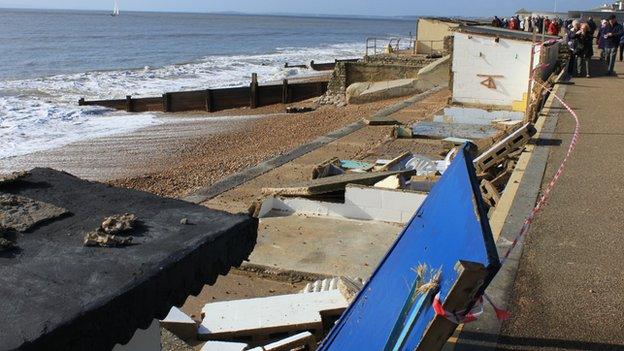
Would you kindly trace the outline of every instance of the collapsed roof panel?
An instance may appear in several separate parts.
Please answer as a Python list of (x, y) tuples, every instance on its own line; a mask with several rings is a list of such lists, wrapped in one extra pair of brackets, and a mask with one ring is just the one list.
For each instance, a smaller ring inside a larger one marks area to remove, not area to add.
[[(18, 181), (0, 186), (0, 193), (16, 195), (64, 208), (70, 214), (43, 223), (15, 236), (15, 248), (0, 252), (0, 312), (5, 322), (0, 330), (0, 350), (110, 350), (114, 345), (126, 343), (138, 328), (147, 328), (155, 318), (164, 318), (172, 306), (180, 306), (189, 295), (198, 293), (205, 284), (214, 284), (219, 274), (226, 274), (232, 266), (239, 266), (252, 252), (257, 236), (257, 220), (245, 215), (233, 215), (185, 202), (127, 189), (114, 188), (104, 184), (87, 182), (65, 173), (47, 169), (35, 169)], [(137, 217), (139, 225), (130, 233), (133, 237), (132, 245), (116, 248), (83, 246), (85, 234), (102, 225), (103, 218), (129, 212)]]

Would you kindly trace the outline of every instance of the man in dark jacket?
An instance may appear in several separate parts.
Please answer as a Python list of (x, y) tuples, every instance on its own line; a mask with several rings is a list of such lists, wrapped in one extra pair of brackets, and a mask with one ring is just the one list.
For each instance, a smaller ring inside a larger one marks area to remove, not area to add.
[(606, 57), (608, 64), (608, 75), (615, 75), (614, 68), (615, 63), (618, 49), (620, 42), (621, 37), (624, 33), (624, 27), (618, 23), (615, 15), (611, 15), (608, 22), (606, 27), (603, 32), (603, 36), (605, 40), (605, 51)]
[(590, 29), (589, 24), (585, 23), (581, 25), (580, 30), (574, 33), (574, 55), (577, 59), (576, 66), (576, 75), (580, 77), (584, 73), (587, 78), (590, 78), (590, 67), (589, 63), (591, 58), (593, 55), (593, 40)]
[(589, 33), (593, 36), (594, 36), (597, 28), (597, 26), (593, 19), (593, 17), (589, 17), (587, 21), (588, 27), (589, 25)]

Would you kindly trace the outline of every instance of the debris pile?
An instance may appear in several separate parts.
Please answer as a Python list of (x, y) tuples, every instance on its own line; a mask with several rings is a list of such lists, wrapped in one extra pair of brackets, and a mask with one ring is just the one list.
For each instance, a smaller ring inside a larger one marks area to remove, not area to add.
[(347, 100), (345, 92), (336, 93), (328, 90), (325, 94), (313, 100), (319, 105), (334, 105), (338, 107), (343, 107), (347, 106)]
[(271, 350), (280, 351), (303, 350), (316, 350), (318, 344), (359, 292), (363, 285), (360, 280), (343, 277), (335, 277), (309, 283), (300, 293), (249, 299), (208, 303), (201, 310), (202, 321), (196, 321), (177, 308), (172, 308), (166, 318), (160, 321), (161, 327), (189, 344), (204, 342), (202, 350)]
[(114, 247), (119, 247), (131, 245), (134, 237), (128, 235), (135, 229), (138, 219), (134, 214), (126, 214), (120, 215), (116, 215), (105, 218), (99, 228), (92, 232), (87, 233), (84, 239), (84, 245), (87, 246)]
[(524, 148), (536, 131), (531, 123), (524, 125), (518, 129), (507, 135), (497, 143), (477, 157), (474, 162), (477, 173), (477, 177), (481, 180), (480, 186), (484, 200), (491, 209), (495, 208), (499, 201), (502, 193), (517, 164), (517, 162), (524, 149)]

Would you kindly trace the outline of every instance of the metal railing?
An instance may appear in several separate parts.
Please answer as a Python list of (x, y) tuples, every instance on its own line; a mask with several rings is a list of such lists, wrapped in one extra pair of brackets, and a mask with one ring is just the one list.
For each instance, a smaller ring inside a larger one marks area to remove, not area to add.
[[(389, 48), (394, 52), (398, 52), (402, 50), (407, 50), (411, 49), (415, 52), (414, 38), (410, 37), (370, 37), (366, 39), (366, 56), (375, 55), (386, 52), (386, 49)], [(407, 47), (404, 45), (403, 49), (401, 47), (402, 42), (403, 44), (407, 43)]]

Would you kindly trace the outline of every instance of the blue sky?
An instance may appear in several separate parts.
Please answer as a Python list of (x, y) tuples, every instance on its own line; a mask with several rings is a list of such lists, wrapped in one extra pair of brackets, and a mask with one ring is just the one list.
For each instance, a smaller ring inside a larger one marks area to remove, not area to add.
[[(382, 15), (386, 16), (397, 15), (489, 16), (494, 14), (507, 15), (521, 8), (545, 10), (554, 10), (556, 1), (558, 10), (563, 11), (574, 9), (586, 9), (598, 6), (605, 1), (579, 0), (450, 0), (437, 1), (427, 0), (284, 0), (119, 0), (122, 10), (169, 11), (201, 12), (232, 11), (255, 13), (280, 12), (314, 14), (327, 14)], [(43, 8), (70, 9), (111, 9), (113, 0), (0, 0), (0, 7)]]

